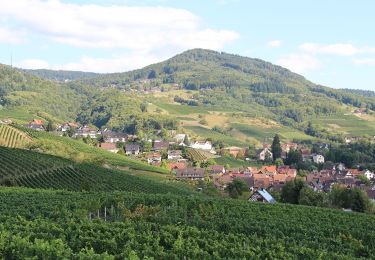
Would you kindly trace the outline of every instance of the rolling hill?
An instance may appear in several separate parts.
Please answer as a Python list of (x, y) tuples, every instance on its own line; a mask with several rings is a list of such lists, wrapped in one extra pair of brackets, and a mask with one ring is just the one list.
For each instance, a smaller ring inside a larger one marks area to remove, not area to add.
[[(118, 131), (150, 136), (157, 139), (161, 129), (172, 130), (178, 128), (197, 138), (213, 137), (214, 142), (242, 146), (251, 143), (259, 144), (278, 132), (283, 140), (325, 138), (337, 140), (336, 136), (372, 135), (375, 130), (375, 117), (373, 113), (375, 106), (375, 98), (362, 92), (334, 89), (314, 84), (303, 77), (286, 69), (261, 60), (201, 49), (192, 49), (162, 62), (129, 72), (97, 75), (88, 73), (61, 71), (32, 71), (13, 69), (6, 66), (0, 66), (0, 117), (9, 117), (22, 122), (35, 116), (54, 121), (73, 120), (85, 124), (92, 124), (99, 128), (109, 127)], [(359, 116), (352, 113), (357, 108), (366, 109), (366, 114)], [(55, 82), (68, 76), (76, 80), (66, 83)], [(307, 131), (309, 122), (313, 123), (315, 136), (311, 136), (311, 131)]]

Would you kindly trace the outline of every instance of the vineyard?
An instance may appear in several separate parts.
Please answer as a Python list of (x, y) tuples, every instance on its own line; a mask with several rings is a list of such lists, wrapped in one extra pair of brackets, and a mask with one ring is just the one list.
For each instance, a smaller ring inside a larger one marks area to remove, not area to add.
[(214, 155), (208, 152), (201, 150), (190, 148), (188, 148), (187, 151), (188, 155), (191, 159), (193, 161), (206, 161), (207, 159), (214, 158)]
[(17, 129), (5, 124), (0, 124), (0, 146), (13, 147), (23, 147), (26, 143), (30, 142), (31, 138), (26, 134)]
[(0, 188), (1, 213), (0, 218), (0, 258), (11, 259), (22, 259), (34, 256), (40, 259), (206, 259), (333, 259), (373, 258), (375, 254), (375, 234), (372, 230), (375, 224), (374, 216), (364, 214), (343, 212), (338, 210), (279, 204), (272, 205), (239, 201), (165, 194), (105, 193), (31, 190), (22, 188)]
[(128, 172), (106, 169), (88, 164), (76, 164), (71, 161), (54, 156), (25, 150), (0, 147), (0, 180), (3, 185), (12, 186), (20, 186), (34, 188), (61, 189), (76, 191), (116, 191), (140, 192), (157, 193), (165, 193), (186, 194), (190, 191), (183, 186), (176, 187), (171, 184), (158, 182), (144, 176), (137, 176)]

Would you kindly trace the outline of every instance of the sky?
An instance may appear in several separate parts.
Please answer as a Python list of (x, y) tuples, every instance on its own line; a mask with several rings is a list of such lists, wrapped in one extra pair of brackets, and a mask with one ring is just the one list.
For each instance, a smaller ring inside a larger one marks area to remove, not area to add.
[(18, 67), (36, 69), (42, 68), (102, 72), (124, 72), (162, 61), (186, 50), (194, 48), (206, 48), (265, 60), (280, 65), (304, 76), (315, 83), (331, 87), (375, 90), (375, 14), (375, 1), (371, 0), (304, 0), (204, 0), (74, 0), (0, 0), (0, 63), (11, 64)]

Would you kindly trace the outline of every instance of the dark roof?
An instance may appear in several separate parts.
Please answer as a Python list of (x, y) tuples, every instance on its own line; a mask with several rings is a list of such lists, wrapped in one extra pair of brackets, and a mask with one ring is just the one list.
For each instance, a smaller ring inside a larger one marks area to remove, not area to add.
[(211, 165), (209, 169), (210, 171), (215, 172), (222, 172), (224, 168), (224, 166), (220, 165)]
[(368, 190), (367, 193), (368, 197), (373, 200), (375, 200), (375, 190)]
[(126, 144), (125, 146), (125, 150), (128, 151), (135, 151), (139, 150), (140, 146), (137, 144)]
[(167, 149), (169, 146), (169, 142), (167, 141), (162, 141), (158, 142), (154, 142), (153, 148), (156, 149)]
[(185, 169), (176, 169), (176, 177), (179, 178), (191, 178), (189, 177), (198, 178), (204, 178), (204, 175), (205, 169), (201, 168), (187, 168)]

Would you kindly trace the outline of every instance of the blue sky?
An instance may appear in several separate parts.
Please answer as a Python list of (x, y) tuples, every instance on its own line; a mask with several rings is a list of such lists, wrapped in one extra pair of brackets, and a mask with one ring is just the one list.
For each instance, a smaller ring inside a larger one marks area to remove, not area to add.
[(0, 63), (10, 64), (11, 52), (15, 66), (27, 68), (44, 68), (77, 70), (101, 72), (115, 72), (131, 70), (166, 59), (185, 50), (198, 47), (218, 50), (245, 56), (260, 58), (283, 66), (303, 75), (313, 82), (337, 88), (375, 89), (375, 36), (373, 32), (375, 23), (375, 1), (342, 1), (333, 0), (327, 1), (267, 0), (263, 1), (241, 0), (176, 1), (170, 0), (93, 0), (59, 0), (48, 1), (38, 0), (4, 1), (0, 2)]

